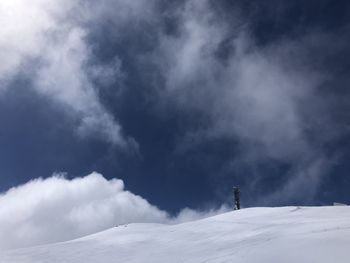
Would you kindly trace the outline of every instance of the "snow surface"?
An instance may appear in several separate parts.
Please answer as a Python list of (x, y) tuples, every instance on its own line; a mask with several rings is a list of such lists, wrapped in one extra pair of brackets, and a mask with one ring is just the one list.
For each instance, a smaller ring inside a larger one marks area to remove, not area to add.
[(280, 208), (252, 208), (231, 212), (200, 220), (176, 225), (148, 224), (137, 224), (121, 225), (109, 230), (71, 241), (36, 247), (12, 250), (0, 252), (0, 263), (12, 262), (19, 263), (63, 262), (70, 263), (82, 262), (86, 263), (125, 262), (175, 263), (190, 262), (203, 262), (272, 263), (306, 262), (311, 263), (337, 263), (350, 263), (350, 207), (282, 207)]

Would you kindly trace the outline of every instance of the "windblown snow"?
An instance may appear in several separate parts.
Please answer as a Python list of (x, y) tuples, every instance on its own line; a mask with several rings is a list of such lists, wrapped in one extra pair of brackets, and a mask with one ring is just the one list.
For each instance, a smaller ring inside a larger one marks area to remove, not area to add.
[(227, 213), (196, 221), (174, 225), (152, 224), (151, 223), (120, 225), (106, 231), (71, 241), (36, 247), (4, 251), (0, 252), (0, 263), (23, 263), (60, 262), (71, 263), (82, 262), (86, 263), (129, 262), (169, 263), (200, 262), (219, 262), (250, 263), (280, 262), (335, 263), (350, 262), (350, 207), (282, 207), (280, 208), (251, 208)]

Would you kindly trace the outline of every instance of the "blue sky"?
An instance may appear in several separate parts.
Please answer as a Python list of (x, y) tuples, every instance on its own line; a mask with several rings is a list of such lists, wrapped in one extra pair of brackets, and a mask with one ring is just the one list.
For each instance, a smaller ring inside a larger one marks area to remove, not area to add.
[(350, 203), (349, 188), (349, 90), (349, 4), (345, 1), (204, 1), (192, 0), (182, 1), (136, 0), (131, 2), (119, 0), (85, 1), (26, 1), (17, 0), (0, 3), (0, 11), (4, 25), (0, 30), (0, 152), (0, 190), (4, 191), (38, 177), (46, 178), (57, 172), (63, 172), (68, 179), (84, 176), (94, 171), (101, 173), (107, 179), (118, 178), (123, 180), (126, 188), (169, 213), (175, 213), (186, 207), (201, 209), (216, 207), (231, 202), (231, 190), (234, 185), (241, 186), (242, 202), (244, 206), (307, 205), (330, 204), (334, 201)]

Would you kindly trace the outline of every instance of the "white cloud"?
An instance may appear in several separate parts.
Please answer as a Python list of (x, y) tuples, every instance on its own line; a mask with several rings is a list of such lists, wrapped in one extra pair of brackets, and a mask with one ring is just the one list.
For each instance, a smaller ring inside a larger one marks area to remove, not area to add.
[(139, 222), (166, 223), (175, 223), (197, 219), (223, 212), (224, 210), (211, 210), (207, 213), (186, 209), (178, 214), (178, 218), (172, 218), (165, 212), (152, 205), (143, 198), (125, 190), (123, 181), (118, 179), (106, 180), (101, 174), (93, 173), (85, 177), (68, 180), (62, 175), (56, 175), (46, 179), (35, 179), (23, 185), (15, 187), (0, 195), (0, 249), (5, 249), (32, 246), (67, 240), (90, 234), (122, 224)]
[[(167, 107), (174, 107), (200, 112), (209, 119), (204, 129), (188, 134), (197, 141), (206, 137), (229, 137), (241, 143), (242, 156), (236, 156), (236, 160), (242, 158), (253, 163), (262, 158), (272, 159), (289, 165), (293, 168), (286, 183), (285, 192), (280, 194), (280, 198), (289, 199), (290, 193), (286, 194), (291, 185), (295, 184), (294, 189), (306, 183), (310, 189), (304, 195), (312, 195), (326, 171), (325, 167), (331, 163), (326, 162), (322, 152), (315, 148), (310, 138), (306, 135), (308, 130), (313, 129), (310, 120), (306, 119), (304, 113), (308, 111), (311, 100), (314, 108), (323, 106), (316, 104), (317, 88), (323, 80), (321, 74), (310, 69), (303, 52), (303, 39), (284, 41), (265, 46), (257, 46), (249, 36), (245, 27), (240, 26), (246, 22), (237, 16), (237, 25), (230, 21), (231, 25), (211, 7), (209, 1), (199, 1), (193, 0), (187, 2), (179, 14), (179, 33), (171, 36), (165, 35), (161, 37), (159, 49), (155, 51), (153, 59), (162, 66), (161, 71), (165, 78), (165, 88), (160, 91), (163, 104)], [(229, 51), (224, 58), (217, 56), (224, 42)], [(187, 150), (188, 145), (183, 145), (194, 140), (185, 140), (180, 146)], [(316, 170), (315, 167), (324, 167)]]
[[(0, 68), (0, 88), (3, 92), (8, 87), (11, 80), (19, 74), (31, 74), (32, 86), (39, 94), (44, 95), (65, 109), (66, 113), (80, 120), (77, 130), (79, 135), (86, 136), (93, 136), (124, 148), (133, 147), (137, 144), (122, 134), (121, 127), (112, 114), (108, 112), (99, 100), (98, 92), (89, 75), (89, 61), (92, 56), (91, 49), (86, 39), (89, 31), (83, 24), (88, 22), (90, 11), (80, 0), (66, 1), (50, 0), (46, 1), (42, 0), (26, 1), (20, 0), (0, 1), (0, 17), (1, 21), (0, 36), (0, 54), (2, 61)], [(100, 78), (105, 78), (106, 74), (102, 71)], [(122, 74), (118, 73), (113, 77), (118, 78)], [(94, 72), (94, 79), (99, 77)], [(113, 72), (106, 67), (105, 71)]]
[(81, 119), (80, 125), (77, 130), (79, 135), (86, 136), (94, 135), (114, 144), (125, 147), (127, 146), (127, 141), (122, 134), (120, 125), (116, 122), (111, 114), (107, 112), (99, 100), (97, 91), (91, 82), (84, 68), (86, 65), (90, 56), (90, 52), (88, 47), (84, 40), (85, 32), (82, 28), (74, 28), (64, 33), (64, 40), (58, 39), (53, 43), (50, 43), (50, 47), (44, 51), (46, 55), (41, 57), (41, 63), (43, 64), (37, 74), (35, 81), (35, 87), (37, 91), (60, 103), (65, 107), (69, 107), (67, 112), (73, 111), (73, 114)]

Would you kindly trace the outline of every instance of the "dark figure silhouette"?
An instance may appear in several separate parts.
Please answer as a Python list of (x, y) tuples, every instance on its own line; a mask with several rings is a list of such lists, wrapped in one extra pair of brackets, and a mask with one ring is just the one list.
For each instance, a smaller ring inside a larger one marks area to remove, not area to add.
[(239, 210), (240, 208), (240, 189), (238, 187), (234, 187), (233, 189), (234, 195), (234, 210)]

